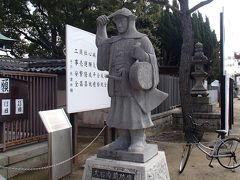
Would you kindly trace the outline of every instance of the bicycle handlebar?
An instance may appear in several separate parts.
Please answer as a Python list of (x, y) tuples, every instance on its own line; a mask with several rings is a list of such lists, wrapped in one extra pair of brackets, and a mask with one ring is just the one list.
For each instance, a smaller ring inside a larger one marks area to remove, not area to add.
[(192, 125), (196, 127), (197, 126), (201, 127), (205, 125), (209, 125), (209, 123), (210, 122), (206, 121), (201, 124), (195, 122), (192, 116), (193, 115), (187, 114), (187, 117), (191, 119), (191, 121), (190, 121)]

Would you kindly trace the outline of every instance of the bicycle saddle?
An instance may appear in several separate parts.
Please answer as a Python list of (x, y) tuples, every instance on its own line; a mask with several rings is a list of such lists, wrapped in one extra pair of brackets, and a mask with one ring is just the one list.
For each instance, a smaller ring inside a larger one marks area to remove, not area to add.
[(216, 130), (215, 132), (222, 136), (225, 136), (227, 133), (227, 131), (225, 130)]

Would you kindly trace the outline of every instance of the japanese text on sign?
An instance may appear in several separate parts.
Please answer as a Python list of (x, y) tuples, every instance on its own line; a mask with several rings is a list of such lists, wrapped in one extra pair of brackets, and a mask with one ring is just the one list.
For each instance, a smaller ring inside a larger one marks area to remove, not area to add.
[(2, 113), (0, 114), (5, 115), (10, 115), (11, 111), (10, 113), (10, 107), (11, 103), (10, 105), (10, 99), (2, 99)]
[(103, 169), (93, 168), (92, 171), (92, 177), (104, 179), (119, 180), (119, 179), (124, 180), (134, 180), (134, 174), (130, 173), (115, 171), (107, 170)]
[(23, 99), (15, 99), (15, 114), (23, 114), (24, 113), (24, 109), (22, 108), (24, 108), (24, 104)]
[(9, 93), (9, 78), (0, 78), (0, 93)]
[(67, 65), (67, 100), (67, 109), (68, 113), (72, 113), (76, 112), (87, 111), (97, 109), (106, 108), (110, 106), (110, 99), (107, 92), (107, 78), (105, 77), (108, 73), (105, 71), (99, 71), (97, 68), (97, 48), (95, 45), (95, 35), (91, 33), (75, 28), (71, 26), (67, 25), (66, 27), (67, 31), (66, 38)]
[[(1, 114), (2, 115), (11, 115), (11, 99), (2, 99), (1, 104), (2, 109)], [(24, 112), (24, 100), (22, 99), (15, 99), (15, 114), (23, 114)]]

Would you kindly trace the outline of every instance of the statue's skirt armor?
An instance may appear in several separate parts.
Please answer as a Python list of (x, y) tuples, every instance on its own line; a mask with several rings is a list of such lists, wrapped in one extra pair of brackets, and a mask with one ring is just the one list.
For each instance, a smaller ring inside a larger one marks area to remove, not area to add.
[(120, 129), (141, 129), (143, 128), (152, 126), (153, 124), (151, 120), (150, 112), (148, 113), (144, 113), (133, 97), (112, 97), (111, 100), (111, 108), (107, 121), (108, 126), (112, 127), (116, 127)]

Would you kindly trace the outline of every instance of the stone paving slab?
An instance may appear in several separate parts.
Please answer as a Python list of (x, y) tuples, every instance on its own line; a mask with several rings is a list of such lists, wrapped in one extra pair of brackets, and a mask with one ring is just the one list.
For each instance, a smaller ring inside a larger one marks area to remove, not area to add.
[[(46, 142), (41, 142), (43, 143), (39, 143), (21, 147), (16, 149), (9, 150), (5, 152), (0, 153), (0, 165), (8, 167), (18, 167), (25, 168), (40, 167), (47, 164), (48, 160), (48, 154), (47, 156), (48, 148), (48, 143)], [(22, 170), (0, 169), (0, 175), (7, 179), (15, 176), (24, 172), (26, 171)]]
[(34, 145), (25, 146), (21, 148), (14, 149), (3, 153), (6, 157), (7, 155), (9, 159), (8, 163), (10, 164), (13, 164), (21, 161), (27, 159), (43, 154), (48, 152), (48, 147), (47, 142), (41, 142), (43, 143), (32, 144)]

